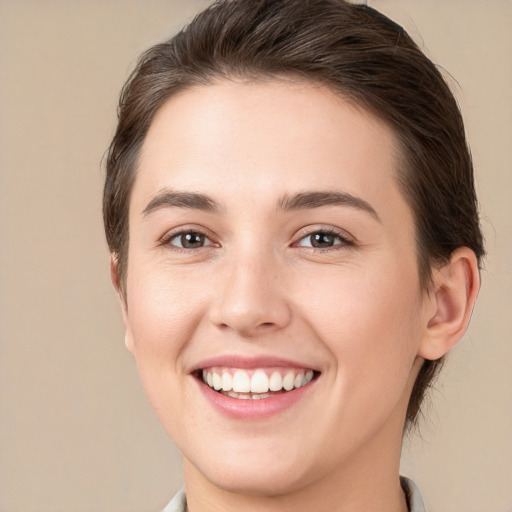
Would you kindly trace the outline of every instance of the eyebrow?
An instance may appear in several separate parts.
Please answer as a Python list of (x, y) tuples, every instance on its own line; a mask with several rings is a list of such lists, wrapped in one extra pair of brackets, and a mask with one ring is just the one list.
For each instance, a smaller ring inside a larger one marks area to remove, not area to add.
[[(367, 212), (380, 222), (380, 218), (374, 208), (366, 201), (349, 193), (328, 191), (327, 192), (317, 191), (303, 192), (296, 194), (283, 196), (278, 202), (278, 210), (285, 211), (294, 211), (319, 208), (329, 206), (342, 206), (355, 208)], [(213, 213), (220, 213), (221, 209), (219, 205), (214, 199), (204, 194), (192, 192), (183, 192), (164, 189), (154, 196), (142, 212), (144, 217), (156, 210), (167, 207), (173, 207), (198, 210)]]
[(376, 220), (381, 221), (375, 209), (366, 201), (361, 198), (352, 195), (348, 193), (327, 191), (327, 192), (319, 191), (315, 192), (303, 192), (290, 196), (286, 195), (279, 201), (278, 206), (279, 210), (288, 211), (319, 208), (327, 206), (342, 206), (355, 208), (366, 212), (372, 215)]
[(182, 192), (165, 189), (155, 195), (148, 204), (143, 211), (143, 216), (146, 216), (156, 210), (166, 207), (173, 207), (199, 210), (217, 214), (220, 210), (218, 203), (214, 200), (206, 195), (192, 192)]

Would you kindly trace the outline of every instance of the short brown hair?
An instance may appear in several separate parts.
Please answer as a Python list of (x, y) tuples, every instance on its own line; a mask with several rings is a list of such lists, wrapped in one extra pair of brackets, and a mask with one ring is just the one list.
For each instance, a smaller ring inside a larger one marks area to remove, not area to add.
[[(475, 191), (471, 156), (466, 142), (463, 121), (456, 102), (440, 72), (401, 27), (374, 9), (340, 0), (218, 0), (202, 12), (186, 27), (171, 39), (145, 51), (122, 91), (118, 110), (119, 124), (107, 154), (103, 209), (106, 236), (110, 250), (117, 260), (118, 277), (124, 292), (129, 237), (128, 212), (131, 189), (136, 172), (138, 154), (155, 113), (172, 94), (195, 85), (211, 83), (222, 78), (296, 78), (326, 85), (345, 98), (369, 110), (389, 125), (396, 135), (402, 150), (398, 173), (399, 185), (414, 214), (419, 277), (422, 287), (428, 290), (433, 268), (446, 264), (455, 248), (466, 246), (473, 250), (480, 262), (484, 252)], [(407, 412), (406, 425), (413, 425), (425, 394), (441, 366), (442, 360), (424, 362), (414, 386)]]

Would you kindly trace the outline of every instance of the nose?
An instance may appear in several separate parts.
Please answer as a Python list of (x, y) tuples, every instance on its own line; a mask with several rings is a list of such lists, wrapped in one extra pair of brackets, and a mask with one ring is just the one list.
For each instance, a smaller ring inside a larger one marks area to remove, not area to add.
[(217, 301), (213, 305), (211, 309), (211, 321), (219, 327), (232, 330), (243, 336), (252, 337), (260, 335), (284, 328), (289, 324), (291, 317), (291, 311), (286, 297), (283, 274), (279, 270), (279, 266), (271, 254), (261, 252), (257, 254), (240, 254), (226, 263), (223, 271), (219, 272)]

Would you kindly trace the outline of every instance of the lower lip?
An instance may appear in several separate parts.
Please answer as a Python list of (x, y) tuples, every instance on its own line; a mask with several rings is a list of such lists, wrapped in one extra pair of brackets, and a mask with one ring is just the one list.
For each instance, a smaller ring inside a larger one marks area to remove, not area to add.
[(313, 380), (304, 386), (284, 393), (261, 399), (237, 399), (223, 394), (213, 390), (199, 379), (195, 378), (200, 390), (203, 395), (216, 410), (223, 414), (234, 418), (251, 420), (264, 419), (277, 414), (291, 407), (305, 396), (312, 388), (317, 379)]

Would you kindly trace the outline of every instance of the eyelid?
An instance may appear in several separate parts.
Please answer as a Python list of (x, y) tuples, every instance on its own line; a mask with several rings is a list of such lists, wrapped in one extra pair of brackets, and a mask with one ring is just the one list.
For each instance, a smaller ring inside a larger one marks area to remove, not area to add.
[(309, 248), (306, 246), (301, 246), (297, 244), (304, 239), (316, 233), (322, 233), (334, 236), (340, 238), (342, 243), (334, 245), (328, 248), (320, 248), (310, 247), (310, 249), (321, 251), (326, 251), (335, 249), (338, 247), (346, 247), (355, 246), (356, 242), (355, 238), (343, 229), (331, 226), (314, 225), (312, 226), (307, 226), (299, 230), (294, 237), (295, 241), (291, 244), (296, 247), (304, 247)]
[[(209, 247), (220, 247), (219, 243), (215, 241), (215, 236), (208, 230), (202, 227), (195, 225), (184, 225), (168, 230), (158, 241), (158, 245), (172, 247), (173, 250), (189, 252)], [(202, 235), (212, 243), (196, 249), (189, 249), (170, 244), (171, 240), (179, 236), (187, 233), (196, 233)]]

